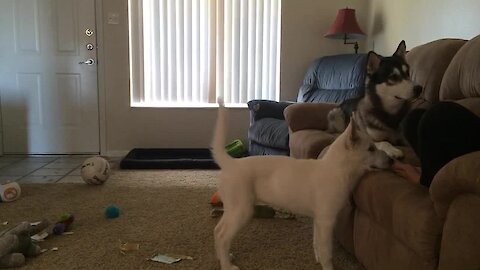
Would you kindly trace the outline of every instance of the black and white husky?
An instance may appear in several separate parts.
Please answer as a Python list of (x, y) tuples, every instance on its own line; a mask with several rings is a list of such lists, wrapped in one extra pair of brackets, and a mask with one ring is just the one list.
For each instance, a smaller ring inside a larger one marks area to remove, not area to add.
[(372, 51), (368, 53), (367, 66), (367, 71), (365, 95), (362, 97), (346, 100), (338, 106), (330, 111), (328, 115), (328, 132), (334, 133), (343, 132), (349, 122), (352, 111), (356, 111), (357, 119), (360, 124), (374, 141), (377, 148), (386, 152), (390, 157), (395, 158), (403, 157), (403, 152), (392, 145), (404, 141), (399, 130), (400, 123), (409, 110), (411, 101), (419, 96), (422, 91), (422, 87), (414, 84), (411, 80), (409, 74), (409, 66), (406, 61), (406, 46), (404, 40), (398, 46), (396, 51), (391, 57), (383, 57)]

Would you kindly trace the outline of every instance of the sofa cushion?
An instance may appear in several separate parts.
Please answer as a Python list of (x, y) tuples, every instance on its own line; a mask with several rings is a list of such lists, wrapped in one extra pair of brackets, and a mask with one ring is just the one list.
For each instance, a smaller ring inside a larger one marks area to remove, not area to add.
[(477, 36), (464, 44), (458, 51), (452, 60), (446, 71), (441, 85), (440, 94), (440, 100), (454, 100), (471, 97), (480, 97), (480, 36)]
[(274, 118), (264, 118), (254, 122), (250, 127), (248, 133), (248, 139), (257, 143), (258, 144), (276, 148), (288, 150), (289, 149), (288, 142), (289, 135), (288, 132), (288, 126), (286, 121)]
[[(410, 66), (411, 79), (416, 83), (423, 87), (423, 97), (430, 102), (435, 102), (439, 100), (439, 92), (442, 79), (446, 70), (452, 59), (460, 48), (465, 44), (466, 40), (458, 39), (440, 39), (412, 48), (407, 54), (407, 61)], [(440, 55), (443, 57), (438, 57)]]
[(289, 150), (287, 149), (280, 149), (267, 146), (259, 144), (253, 141), (249, 141), (249, 155), (253, 156), (254, 155), (279, 155), (288, 156), (289, 154)]
[(466, 98), (457, 100), (454, 101), (457, 103), (461, 105), (466, 108), (479, 117), (480, 117), (480, 97), (474, 97), (470, 98)]
[(354, 194), (354, 200), (359, 210), (366, 214), (377, 224), (411, 249), (422, 258), (429, 259), (438, 257), (442, 227), (443, 223), (436, 214), (428, 192), (428, 188), (420, 185), (415, 185), (391, 172), (385, 171), (380, 172), (372, 172), (363, 177)]

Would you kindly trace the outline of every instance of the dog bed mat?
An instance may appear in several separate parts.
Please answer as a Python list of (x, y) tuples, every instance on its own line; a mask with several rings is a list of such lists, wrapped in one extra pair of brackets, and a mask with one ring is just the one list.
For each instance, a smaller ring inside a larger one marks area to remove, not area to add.
[(169, 149), (157, 148), (150, 149), (144, 148), (135, 148), (128, 153), (122, 160), (120, 164), (120, 169), (218, 169), (217, 165), (214, 161), (209, 149), (197, 148), (167, 148)]

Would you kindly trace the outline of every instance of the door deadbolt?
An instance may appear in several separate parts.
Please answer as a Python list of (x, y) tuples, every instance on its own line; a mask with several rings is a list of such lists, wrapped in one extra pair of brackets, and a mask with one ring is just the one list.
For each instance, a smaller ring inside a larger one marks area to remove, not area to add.
[(88, 50), (90, 51), (94, 49), (94, 45), (90, 43), (86, 44), (87, 51)]
[(85, 30), (85, 32), (86, 36), (90, 37), (91, 36), (94, 34), (94, 31), (88, 28)]

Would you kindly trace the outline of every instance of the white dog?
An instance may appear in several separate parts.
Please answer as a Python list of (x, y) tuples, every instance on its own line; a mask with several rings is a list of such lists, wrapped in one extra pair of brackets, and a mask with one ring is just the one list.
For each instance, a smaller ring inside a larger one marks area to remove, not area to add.
[(353, 118), (347, 128), (333, 143), (323, 158), (315, 160), (296, 159), (285, 156), (254, 156), (236, 159), (230, 157), (224, 150), (225, 140), (225, 109), (223, 105), (223, 101), (219, 98), (219, 109), (212, 151), (215, 160), (221, 169), (219, 188), (219, 193), (224, 205), (224, 214), (215, 228), (214, 233), (216, 253), (221, 265), (221, 270), (235, 270), (239, 268), (230, 262), (230, 247), (235, 235), (252, 217), (255, 202), (259, 202), (289, 210), (296, 213), (312, 217), (314, 221), (314, 236), (313, 243), (316, 260), (321, 263), (324, 270), (333, 270), (332, 258), (333, 230), (338, 212), (342, 209), (358, 180), (369, 170), (390, 168), (392, 161), (383, 151), (377, 150), (372, 141), (364, 132), (357, 129)]

